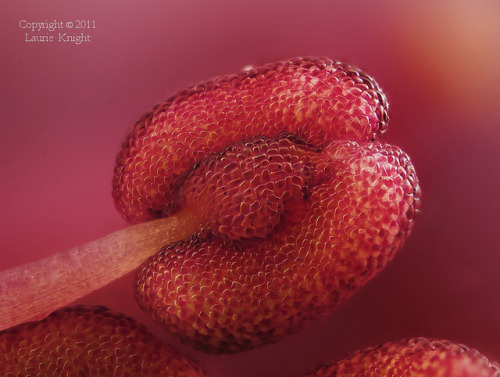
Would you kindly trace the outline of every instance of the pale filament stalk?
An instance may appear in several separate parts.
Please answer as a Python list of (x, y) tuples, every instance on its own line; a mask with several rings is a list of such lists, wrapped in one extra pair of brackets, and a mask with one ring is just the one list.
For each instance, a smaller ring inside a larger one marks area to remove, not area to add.
[(0, 331), (27, 321), (42, 319), (53, 311), (108, 284), (140, 266), (147, 258), (155, 253), (164, 245), (184, 239), (194, 232), (199, 224), (192, 212), (186, 210), (173, 216), (128, 227), (91, 242), (54, 255), (47, 258), (0, 272)]

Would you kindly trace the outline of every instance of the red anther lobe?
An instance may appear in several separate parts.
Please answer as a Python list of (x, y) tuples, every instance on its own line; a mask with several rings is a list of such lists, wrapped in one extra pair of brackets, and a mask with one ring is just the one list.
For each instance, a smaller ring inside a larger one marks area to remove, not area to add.
[(127, 376), (202, 377), (203, 373), (197, 365), (153, 337), (144, 327), (130, 318), (102, 307), (79, 307), (58, 310), (42, 321), (26, 323), (0, 332), (0, 376), (110, 376), (123, 377)]
[[(306, 149), (302, 146), (283, 148), (282, 160), (297, 160), (297, 166), (311, 165), (301, 184), (308, 185), (308, 196), (300, 194), (287, 204), (286, 213), (272, 234), (264, 238), (229, 242), (216, 231), (198, 235), (186, 241), (166, 247), (148, 260), (138, 274), (137, 293), (139, 304), (170, 331), (179, 335), (181, 339), (207, 352), (236, 352), (276, 341), (304, 327), (312, 320), (323, 316), (344, 301), (389, 262), (410, 233), (420, 196), (416, 175), (407, 155), (398, 148), (377, 143), (363, 143), (336, 141), (319, 151)], [(246, 183), (255, 192), (268, 185), (272, 193), (277, 181)], [(201, 181), (192, 177), (197, 174), (202, 178), (209, 174), (202, 169), (194, 169), (187, 183), (197, 184)], [(226, 208), (237, 220), (241, 214), (237, 202)], [(263, 144), (272, 149), (281, 139), (266, 140), (260, 139), (257, 144)], [(246, 142), (247, 149), (256, 150), (257, 156), (266, 155), (266, 148), (254, 149), (252, 143)], [(224, 167), (215, 155), (207, 166)], [(206, 199), (209, 204), (224, 200), (224, 195)], [(193, 194), (199, 186), (181, 191)], [(252, 209), (245, 214), (252, 218)], [(295, 192), (302, 193), (302, 187), (298, 187)]]
[(387, 129), (388, 105), (384, 95), (375, 81), (357, 68), (325, 58), (310, 57), (275, 63), (195, 86), (179, 93), (156, 107), (152, 112), (145, 114), (125, 141), (118, 157), (113, 182), (113, 194), (117, 208), (127, 220), (135, 222), (148, 220), (166, 215), (165, 208), (175, 195), (174, 181), (182, 174), (209, 153), (218, 152), (235, 142), (261, 135), (273, 137), (282, 132), (292, 133), (319, 147), (327, 145), (330, 141), (339, 139), (360, 141), (374, 140)]
[(302, 377), (399, 377), (403, 376), (414, 377), (500, 377), (500, 365), (490, 362), (486, 357), (475, 350), (447, 340), (440, 340), (421, 338), (416, 338), (387, 343), (376, 347), (367, 348), (341, 360), (327, 364)]
[(179, 180), (177, 197), (177, 201), (173, 203), (174, 211), (187, 208), (198, 215), (202, 223), (202, 230), (214, 232), (227, 238), (236, 240), (248, 238), (262, 238), (271, 233), (281, 221), (292, 201), (301, 201), (307, 193), (307, 188), (320, 179), (314, 163), (320, 158), (319, 149), (311, 146), (294, 136), (287, 134), (283, 134), (274, 139), (263, 137), (233, 144), (220, 153), (211, 155), (204, 159)]

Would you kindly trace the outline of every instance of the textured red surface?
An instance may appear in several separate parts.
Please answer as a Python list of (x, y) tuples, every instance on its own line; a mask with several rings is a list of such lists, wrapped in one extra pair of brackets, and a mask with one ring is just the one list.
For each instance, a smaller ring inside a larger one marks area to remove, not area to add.
[(444, 340), (440, 340), (420, 338), (415, 338), (389, 343), (359, 351), (344, 359), (322, 366), (316, 370), (302, 377), (419, 377), (493, 377), (500, 376), (500, 366), (487, 360), (487, 358), (478, 352), (463, 345)]
[[(262, 161), (278, 156), (283, 159), (281, 170), (272, 169), (273, 161), (266, 164), (270, 178), (263, 182), (258, 177), (243, 184), (232, 173), (255, 175), (249, 166), (242, 171), (236, 163), (244, 153), (218, 155), (212, 165), (220, 167), (213, 173), (199, 168), (193, 173), (212, 182), (211, 174), (228, 176), (225, 188), (216, 191), (213, 198), (199, 186), (192, 187), (192, 192), (199, 192), (206, 205), (216, 207), (226, 199), (232, 190), (244, 195), (248, 184), (253, 192), (268, 191), (270, 208), (277, 203), (285, 208), (281, 220), (269, 237), (245, 239), (239, 242), (224, 237), (226, 228), (250, 218), (248, 226), (257, 225), (270, 215), (260, 215), (260, 206), (253, 206), (255, 199), (252, 195), (222, 208), (231, 214), (221, 217), (223, 224), (218, 227), (204, 229), (190, 240), (166, 247), (148, 260), (138, 275), (138, 302), (168, 329), (205, 351), (220, 352), (236, 352), (278, 340), (302, 328), (313, 319), (323, 316), (344, 301), (389, 262), (410, 233), (419, 197), (416, 175), (407, 156), (398, 148), (376, 143), (335, 142), (300, 161), (286, 138), (280, 154), (267, 154), (274, 144), (280, 144), (284, 139), (275, 139), (268, 143), (269, 149), (255, 148), (253, 143), (245, 143), (246, 150), (257, 150), (255, 157)], [(302, 169), (290, 170), (294, 175), (274, 180), (274, 173), (287, 174), (286, 161), (298, 160), (296, 165), (310, 165), (309, 179), (302, 183), (299, 174)], [(292, 188), (287, 193), (297, 192), (298, 198), (283, 202), (278, 196), (288, 179)], [(196, 183), (206, 184), (205, 179), (192, 179)], [(255, 229), (242, 228), (245, 236)]]
[(139, 303), (169, 330), (206, 352), (236, 352), (279, 340), (331, 311), (385, 266), (409, 234), (418, 205), (420, 193), (415, 172), (407, 156), (397, 148), (367, 141), (376, 139), (387, 127), (387, 103), (377, 84), (370, 77), (353, 67), (321, 58), (304, 58), (273, 64), (197, 86), (170, 99), (140, 121), (125, 143), (115, 170), (114, 191), (117, 207), (127, 219), (136, 220), (173, 213), (186, 207), (198, 213), (202, 228), (186, 242), (166, 247), (145, 264), (138, 276), (137, 293)]
[(36, 376), (110, 376), (123, 377), (128, 376), (199, 377), (203, 376), (200, 367), (156, 339), (141, 325), (122, 314), (108, 310), (104, 307), (79, 307), (58, 310), (42, 321), (28, 323), (0, 332), (0, 375), (7, 377)]
[(387, 101), (374, 80), (354, 67), (324, 58), (306, 58), (270, 64), (235, 75), (221, 78), (183, 91), (155, 107), (153, 111), (144, 115), (127, 139), (117, 160), (113, 182), (113, 194), (118, 209), (128, 221), (143, 221), (163, 215), (167, 204), (175, 194), (174, 182), (177, 177), (210, 152), (218, 151), (235, 142), (259, 135), (274, 136), (284, 131), (295, 134), (318, 146), (322, 146), (335, 139), (362, 140), (374, 139), (387, 128)]

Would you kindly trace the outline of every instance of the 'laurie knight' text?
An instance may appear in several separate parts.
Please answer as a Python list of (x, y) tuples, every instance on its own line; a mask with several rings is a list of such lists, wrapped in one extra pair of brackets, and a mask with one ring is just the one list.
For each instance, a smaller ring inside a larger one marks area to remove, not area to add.
[(47, 34), (43, 35), (30, 35), (29, 33), (25, 33), (25, 42), (53, 42), (57, 41), (58, 42), (73, 43), (78, 45), (86, 42), (90, 42), (90, 34), (84, 34), (83, 32), (79, 34), (58, 33), (57, 39), (52, 35)]

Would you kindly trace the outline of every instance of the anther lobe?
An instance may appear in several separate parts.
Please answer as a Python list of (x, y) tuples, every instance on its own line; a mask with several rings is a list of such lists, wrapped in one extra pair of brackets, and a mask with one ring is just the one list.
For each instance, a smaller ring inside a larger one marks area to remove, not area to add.
[(500, 377), (500, 365), (491, 362), (483, 355), (478, 352), (463, 345), (446, 340), (419, 338), (391, 342), (359, 351), (343, 359), (322, 366), (302, 377), (398, 377), (402, 376), (415, 377), (425, 376), (430, 377)]
[(130, 318), (102, 307), (88, 307), (81, 306), (58, 310), (42, 321), (26, 323), (0, 332), (0, 376), (110, 376), (123, 377), (127, 376), (202, 377), (201, 369), (192, 362), (156, 339), (142, 326)]
[(308, 187), (320, 178), (315, 169), (315, 162), (320, 159), (319, 149), (307, 145), (301, 140), (287, 134), (283, 134), (273, 139), (262, 137), (234, 144), (218, 154), (214, 154), (204, 159), (179, 180), (176, 199), (173, 203), (173, 213), (188, 206), (203, 220), (202, 227), (230, 239), (261, 238), (271, 234), (284, 217), (291, 202), (303, 200)]
[(261, 135), (273, 137), (282, 132), (292, 133), (318, 146), (324, 146), (335, 139), (374, 140), (385, 131), (388, 119), (387, 115), (388, 105), (384, 95), (374, 80), (357, 68), (325, 58), (299, 58), (288, 61), (274, 63), (193, 87), (175, 95), (142, 117), (126, 140), (118, 157), (113, 182), (113, 194), (117, 208), (126, 219), (133, 222), (149, 220), (157, 216), (165, 215), (164, 210), (175, 194), (174, 180), (209, 153), (219, 151), (235, 142)]
[[(344, 301), (387, 263), (409, 234), (418, 202), (418, 190), (415, 173), (406, 154), (397, 148), (374, 143), (338, 142), (330, 144), (321, 151), (302, 151), (303, 167), (308, 161), (314, 168), (300, 184), (309, 183), (307, 198), (303, 195), (300, 185), (296, 188), (297, 198), (288, 203), (285, 214), (273, 233), (260, 239), (233, 238), (230, 242), (215, 230), (207, 236), (205, 232), (185, 241), (165, 248), (149, 259), (138, 274), (137, 293), (139, 304), (170, 331), (177, 334), (184, 340), (206, 351), (217, 352), (235, 352), (276, 341), (302, 328), (314, 319), (323, 316)], [(273, 192), (275, 181), (249, 183), (249, 187), (256, 192), (263, 188)], [(238, 203), (231, 203), (225, 208), (233, 214), (231, 228), (241, 215)], [(260, 205), (253, 208), (242, 211), (249, 218), (259, 218)], [(226, 197), (221, 192), (207, 199), (207, 204), (223, 202)], [(298, 155), (283, 154), (282, 160), (293, 160)], [(198, 168), (193, 174), (199, 173), (202, 178), (210, 173)], [(279, 140), (264, 143), (271, 149)], [(266, 149), (255, 149), (258, 156)], [(190, 183), (202, 182), (191, 177)], [(208, 196), (201, 191), (201, 199)], [(199, 190), (186, 190), (192, 194)], [(248, 148), (253, 149), (251, 143), (247, 143)], [(226, 165), (214, 162), (219, 167)]]

